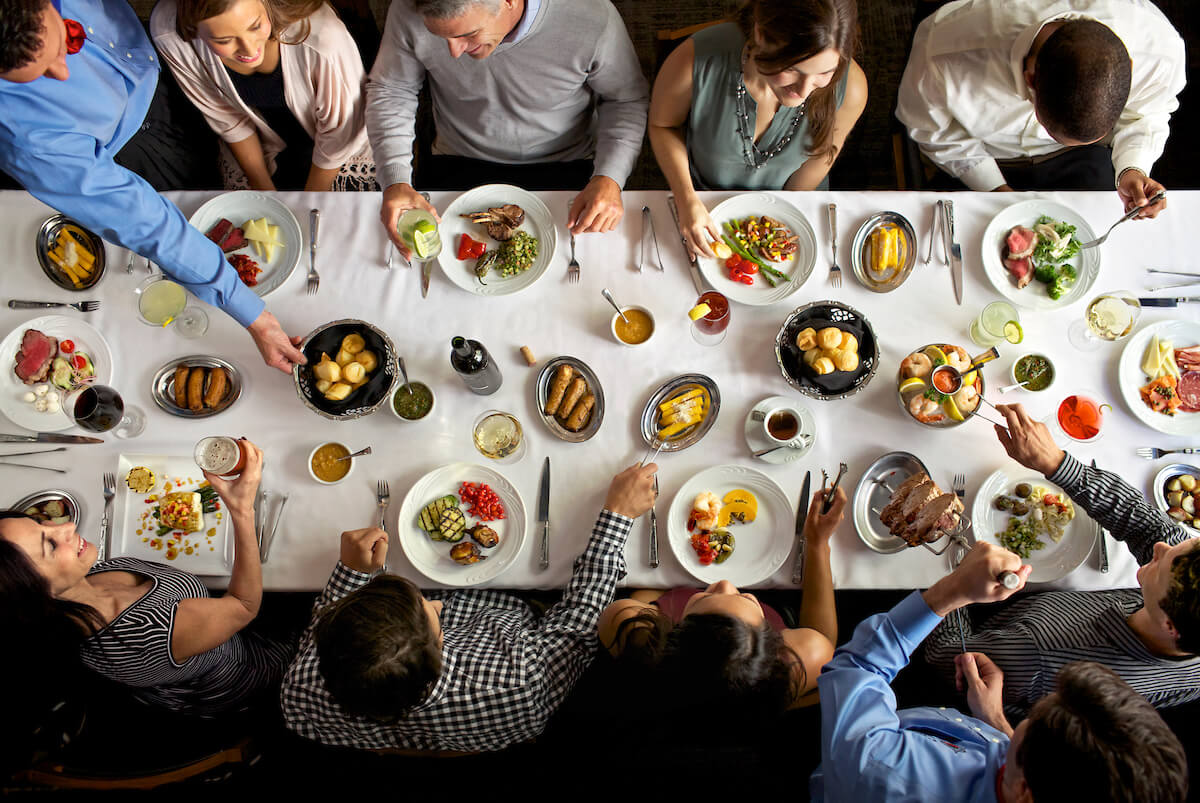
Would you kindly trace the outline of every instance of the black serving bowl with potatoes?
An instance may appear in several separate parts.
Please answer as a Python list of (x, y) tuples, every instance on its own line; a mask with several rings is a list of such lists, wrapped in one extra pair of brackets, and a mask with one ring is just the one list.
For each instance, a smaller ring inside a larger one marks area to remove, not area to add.
[[(795, 309), (785, 320), (776, 337), (775, 352), (779, 367), (789, 385), (808, 397), (821, 400), (834, 400), (854, 395), (864, 388), (875, 374), (878, 366), (877, 344), (873, 329), (865, 317), (853, 307), (836, 301), (825, 300), (813, 302)], [(821, 375), (805, 362), (804, 353), (797, 345), (797, 335), (808, 327), (818, 331), (827, 327), (835, 327), (854, 336), (857, 341), (858, 365), (851, 371), (836, 370)]]
[[(343, 319), (320, 326), (305, 337), (299, 347), (307, 359), (307, 364), (293, 366), (293, 377), (297, 393), (305, 405), (322, 417), (337, 421), (353, 420), (368, 415), (390, 399), (397, 372), (397, 354), (394, 344), (384, 332), (373, 325), (357, 319)], [(321, 361), (323, 352), (334, 361), (346, 336), (353, 334), (361, 336), (365, 343), (364, 348), (375, 355), (377, 362), (376, 367), (368, 373), (365, 383), (353, 390), (343, 401), (329, 400), (318, 387), (314, 369)]]

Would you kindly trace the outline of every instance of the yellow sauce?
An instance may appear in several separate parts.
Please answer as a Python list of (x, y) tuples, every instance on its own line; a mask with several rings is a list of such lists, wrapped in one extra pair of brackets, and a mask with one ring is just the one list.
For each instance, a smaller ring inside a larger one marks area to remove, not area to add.
[(631, 309), (624, 309), (623, 313), (628, 323), (619, 316), (615, 319), (615, 329), (617, 336), (622, 342), (632, 345), (640, 344), (649, 339), (654, 330), (654, 323), (648, 314), (639, 310)]
[(337, 443), (327, 443), (322, 446), (314, 453), (311, 463), (313, 474), (319, 479), (325, 482), (337, 482), (346, 476), (350, 469), (351, 461), (345, 460), (338, 461), (337, 458), (349, 456), (350, 452), (345, 446)]

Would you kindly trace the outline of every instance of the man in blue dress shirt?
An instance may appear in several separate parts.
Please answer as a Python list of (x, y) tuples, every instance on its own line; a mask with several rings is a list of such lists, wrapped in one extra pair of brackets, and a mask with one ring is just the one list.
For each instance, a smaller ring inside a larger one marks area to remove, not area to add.
[(1007, 803), (1066, 800), (1153, 803), (1184, 800), (1187, 793), (1187, 759), (1181, 744), (1151, 705), (1108, 669), (1096, 663), (1073, 663), (1059, 672), (1056, 691), (1040, 700), (1014, 732), (1002, 713), (1002, 673), (983, 653), (964, 653), (957, 663), (975, 719), (947, 707), (898, 710), (890, 684), (917, 646), (949, 613), (973, 602), (996, 602), (1015, 594), (996, 580), (1004, 572), (1016, 572), (1023, 585), (1032, 569), (1011, 552), (987, 543), (978, 543), (954, 572), (924, 592), (915, 592), (887, 613), (868, 618), (857, 627), (853, 638), (826, 664), (818, 681), (822, 712), (821, 764), (810, 780), (813, 801), (970, 801)]
[(156, 89), (160, 67), (158, 57), (135, 13), (125, 0), (0, 0), (0, 167), (37, 198), (106, 238), (153, 261), (204, 301), (218, 306), (249, 330), (265, 362), (285, 372), (304, 358), (262, 301), (238, 276), (218, 246), (189, 225), (182, 213), (139, 176), (115, 163), (114, 157), (143, 125)]

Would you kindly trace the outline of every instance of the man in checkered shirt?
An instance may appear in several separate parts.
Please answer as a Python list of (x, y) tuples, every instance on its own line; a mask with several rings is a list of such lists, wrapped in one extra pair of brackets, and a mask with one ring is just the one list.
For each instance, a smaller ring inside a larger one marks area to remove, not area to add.
[(370, 749), (395, 748), (411, 750), (471, 752), (498, 750), (538, 735), (593, 657), (597, 620), (625, 573), (624, 548), (633, 520), (648, 511), (654, 502), (653, 479), (657, 466), (633, 466), (615, 476), (585, 552), (575, 561), (573, 574), (561, 600), (540, 618), (519, 598), (502, 592), (471, 589), (423, 596), (410, 581), (391, 575), (372, 576), (385, 566), (388, 534), (375, 528), (342, 533), (341, 559), (314, 607), (313, 618), (281, 687), (281, 705), (288, 728), (323, 744)]

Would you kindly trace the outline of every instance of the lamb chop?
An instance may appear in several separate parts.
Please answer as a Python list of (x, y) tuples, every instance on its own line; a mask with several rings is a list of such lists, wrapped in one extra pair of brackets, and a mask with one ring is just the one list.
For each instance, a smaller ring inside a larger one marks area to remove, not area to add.
[(476, 223), (485, 224), (489, 236), (498, 241), (503, 242), (512, 239), (516, 230), (522, 223), (525, 217), (525, 212), (520, 206), (513, 204), (506, 204), (501, 206), (488, 208), (486, 211), (459, 215)]
[(899, 535), (911, 546), (918, 546), (924, 543), (932, 543), (957, 528), (962, 505), (954, 493), (944, 493), (923, 505), (914, 519)]

